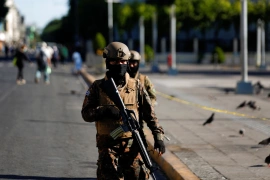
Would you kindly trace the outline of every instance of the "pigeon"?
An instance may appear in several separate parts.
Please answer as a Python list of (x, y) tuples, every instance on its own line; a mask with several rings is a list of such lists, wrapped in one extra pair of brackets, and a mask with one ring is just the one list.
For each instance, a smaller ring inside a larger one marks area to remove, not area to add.
[(262, 92), (264, 88), (264, 87), (260, 82), (259, 80), (255, 85), (254, 83), (255, 93), (258, 94), (262, 93)]
[(247, 104), (251, 109), (256, 110), (256, 109), (260, 110), (260, 107), (257, 106), (255, 101), (249, 101)]
[(238, 107), (237, 105), (236, 109), (242, 108), (246, 106), (246, 101), (242, 102)]
[(265, 162), (268, 166), (269, 168), (270, 166), (270, 155), (265, 158)]
[(244, 136), (245, 130), (246, 129), (240, 129), (239, 132), (240, 135)]
[(260, 82), (259, 80), (256, 84), (257, 85), (259, 89), (264, 89), (264, 87)]
[(265, 139), (258, 143), (260, 145), (268, 145), (270, 142), (270, 137), (266, 139)]
[(74, 90), (69, 91), (72, 93), (70, 94), (76, 94), (76, 91)]
[(212, 113), (210, 117), (203, 123), (203, 127), (204, 126), (207, 124), (211, 124), (214, 119), (214, 114), (216, 113)]

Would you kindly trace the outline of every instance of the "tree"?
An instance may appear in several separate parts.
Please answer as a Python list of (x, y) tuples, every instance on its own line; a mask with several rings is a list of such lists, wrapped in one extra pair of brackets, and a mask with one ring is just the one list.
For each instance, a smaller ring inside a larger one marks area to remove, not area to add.
[(145, 27), (146, 33), (145, 31), (146, 42), (150, 41), (149, 37), (151, 37), (152, 30), (151, 29), (151, 22), (153, 14), (156, 12), (156, 7), (152, 5), (143, 3), (134, 2), (129, 4), (124, 4), (118, 5), (115, 9), (115, 15), (116, 19), (115, 20), (120, 31), (121, 32), (128, 32), (129, 35), (134, 28), (134, 27), (138, 26), (139, 20), (139, 19), (142, 15), (144, 18)]
[(60, 34), (61, 34), (60, 30), (62, 25), (62, 21), (58, 19), (57, 19), (50, 21), (45, 27), (43, 30), (42, 35), (41, 33), (41, 38), (43, 41), (56, 42), (60, 42), (60, 39), (58, 39)]
[(100, 50), (104, 50), (103, 49), (106, 45), (106, 41), (104, 37), (101, 33), (97, 32), (99, 33), (96, 33), (95, 37), (93, 42), (94, 50), (97, 54), (101, 54), (99, 53), (100, 51), (103, 52)]

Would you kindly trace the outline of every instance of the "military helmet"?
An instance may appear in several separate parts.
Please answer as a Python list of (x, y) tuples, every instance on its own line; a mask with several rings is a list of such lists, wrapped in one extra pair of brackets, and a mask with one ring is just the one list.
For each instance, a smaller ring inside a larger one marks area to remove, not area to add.
[(103, 54), (103, 58), (110, 59), (116, 59), (129, 60), (130, 56), (130, 52), (127, 46), (124, 44), (120, 42), (113, 42), (109, 44), (108, 43), (107, 47), (104, 48)]
[(134, 50), (130, 50), (131, 55), (130, 60), (135, 60), (140, 61), (141, 57), (141, 56), (138, 52)]

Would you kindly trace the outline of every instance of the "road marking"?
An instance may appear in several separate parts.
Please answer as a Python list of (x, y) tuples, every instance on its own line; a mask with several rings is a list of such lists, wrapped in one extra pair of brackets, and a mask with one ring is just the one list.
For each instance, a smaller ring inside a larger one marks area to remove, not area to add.
[(163, 97), (180, 103), (193, 106), (210, 111), (218, 112), (220, 113), (229, 114), (237, 116), (249, 118), (254, 119), (266, 120), (270, 120), (269, 118), (262, 118), (258, 117), (245, 114), (231, 111), (224, 110), (215, 108), (209, 107), (194, 103), (184, 100), (174, 97), (171, 96), (163, 93), (161, 92), (156, 91), (157, 94)]
[(12, 88), (7, 91), (6, 92), (6, 93), (1, 96), (3, 97), (0, 97), (0, 101), (4, 100), (17, 86), (18, 85), (14, 85)]

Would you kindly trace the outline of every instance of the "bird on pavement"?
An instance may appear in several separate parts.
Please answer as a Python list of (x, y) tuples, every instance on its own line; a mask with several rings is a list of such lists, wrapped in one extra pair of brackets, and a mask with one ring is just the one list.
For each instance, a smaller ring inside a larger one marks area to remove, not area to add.
[(270, 144), (270, 137), (266, 139), (265, 139), (258, 143), (260, 145), (266, 145)]
[(268, 166), (269, 168), (270, 166), (270, 155), (265, 158), (265, 162)]
[(257, 106), (255, 101), (249, 101), (247, 104), (251, 109), (255, 110), (257, 110), (255, 109), (260, 110), (260, 107)]
[(247, 106), (246, 101), (243, 101), (241, 104), (236, 107), (236, 109), (242, 108), (246, 106), (246, 104)]
[(203, 123), (203, 127), (204, 126), (207, 124), (211, 124), (214, 119), (214, 117), (215, 113), (212, 113), (210, 117)]
[(243, 136), (244, 136), (245, 131), (246, 130), (242, 128), (242, 129), (239, 130), (239, 134)]
[(264, 87), (259, 80), (255, 85), (254, 83), (254, 87), (256, 91), (256, 95), (257, 94), (263, 93), (262, 92), (264, 88)]

